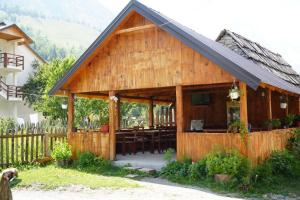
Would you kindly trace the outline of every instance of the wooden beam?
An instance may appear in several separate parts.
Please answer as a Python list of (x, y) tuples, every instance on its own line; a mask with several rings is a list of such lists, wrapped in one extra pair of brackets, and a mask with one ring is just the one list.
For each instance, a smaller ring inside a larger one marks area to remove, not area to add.
[(121, 99), (118, 95), (118, 101), (116, 103), (116, 130), (119, 130), (121, 127)]
[(139, 31), (147, 29), (155, 28), (157, 26), (153, 24), (149, 24), (147, 25), (140, 26), (124, 29), (123, 29), (116, 31), (115, 35), (116, 33), (116, 35), (121, 34), (128, 33), (132, 32)]
[(266, 99), (267, 103), (266, 101), (267, 111), (267, 118), (270, 120), (272, 120), (272, 92), (271, 90), (267, 88), (266, 91)]
[(241, 92), (240, 99), (240, 120), (245, 123), (246, 129), (248, 126), (248, 120), (247, 103), (247, 85), (243, 82), (239, 82), (239, 87)]
[(69, 93), (68, 96), (68, 110), (67, 117), (68, 115), (67, 128), (67, 132), (69, 133), (73, 132), (72, 131), (74, 120), (74, 95), (73, 93)]
[(154, 120), (153, 122), (154, 118), (154, 114), (153, 111), (154, 107), (154, 103), (153, 100), (150, 100), (149, 105), (149, 114), (148, 112), (149, 116), (149, 126), (153, 126), (154, 124)]
[(289, 113), (289, 95), (286, 95), (287, 106), (285, 110), (285, 115), (287, 116)]
[[(110, 156), (110, 160), (115, 160), (116, 152), (116, 136), (115, 132), (116, 122), (116, 102), (113, 100), (109, 99), (109, 137), (110, 143), (109, 148)], [(109, 94), (109, 98), (110, 98), (116, 95), (115, 91), (110, 91)]]
[(183, 93), (182, 86), (176, 86), (176, 118), (177, 132), (176, 137), (177, 149), (176, 153), (177, 159), (181, 159), (182, 153), (181, 154), (182, 150), (182, 145), (179, 144), (184, 141), (179, 141), (182, 139), (183, 131), (184, 124), (183, 113)]

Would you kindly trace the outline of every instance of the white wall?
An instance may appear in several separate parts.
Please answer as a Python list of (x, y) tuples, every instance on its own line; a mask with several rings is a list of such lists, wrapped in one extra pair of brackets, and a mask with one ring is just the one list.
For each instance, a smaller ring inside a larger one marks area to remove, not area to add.
[[(7, 84), (17, 85), (18, 86), (23, 86), (26, 82), (29, 76), (33, 72), (32, 63), (36, 60), (42, 63), (38, 56), (35, 55), (26, 45), (22, 45), (18, 46), (15, 42), (7, 42), (6, 44), (1, 39), (0, 41), (0, 49), (3, 49), (3, 52), (7, 52), (17, 54), (15, 55), (20, 55), (24, 56), (24, 70), (21, 71), (14, 74), (13, 73), (8, 74), (5, 78)], [(0, 97), (0, 117), (5, 117), (22, 118), (26, 121), (30, 122), (30, 114), (38, 113), (31, 108), (26, 105), (24, 101), (9, 101), (5, 99)], [(39, 118), (42, 119), (42, 115), (43, 114), (39, 113)], [(1, 48), (1, 44), (5, 44), (5, 48), (3, 45)], [(15, 74), (16, 80), (17, 81), (14, 80), (14, 76)]]
[[(8, 117), (16, 119), (19, 118), (23, 118), (26, 122), (30, 122), (30, 114), (34, 114), (37, 113), (37, 112), (30, 108), (26, 105), (25, 106), (23, 101), (8, 101), (4, 99), (0, 99), (0, 117)], [(38, 113), (39, 117), (39, 118), (41, 121), (43, 117), (41, 113)]]

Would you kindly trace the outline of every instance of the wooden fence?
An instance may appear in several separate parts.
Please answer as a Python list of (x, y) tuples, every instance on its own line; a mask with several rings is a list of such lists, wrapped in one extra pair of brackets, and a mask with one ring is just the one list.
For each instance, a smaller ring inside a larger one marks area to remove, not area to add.
[(178, 134), (177, 141), (177, 155), (179, 160), (185, 156), (190, 158), (194, 161), (200, 160), (206, 155), (212, 151), (216, 149), (235, 149), (239, 150), (242, 154), (248, 157), (253, 165), (257, 165), (260, 161), (264, 160), (270, 155), (272, 151), (278, 150), (282, 150), (285, 148), (287, 141), (290, 136), (291, 129), (281, 129), (277, 130), (259, 132), (255, 132), (248, 134), (244, 141), (239, 134), (225, 133), (184, 133)]
[(57, 141), (66, 141), (66, 128), (50, 128), (48, 129), (39, 127), (31, 126), (32, 127), (21, 128), (10, 130), (0, 130), (0, 168), (11, 166), (9, 165), (30, 163), (36, 160), (45, 156), (49, 156), (51, 151), (53, 150), (54, 143)]
[(69, 133), (68, 136), (68, 142), (72, 149), (72, 153), (74, 158), (76, 157), (78, 153), (88, 151), (93, 153), (98, 156), (101, 156), (107, 159), (109, 159), (109, 135), (108, 133), (94, 132), (79, 132), (75, 133)]

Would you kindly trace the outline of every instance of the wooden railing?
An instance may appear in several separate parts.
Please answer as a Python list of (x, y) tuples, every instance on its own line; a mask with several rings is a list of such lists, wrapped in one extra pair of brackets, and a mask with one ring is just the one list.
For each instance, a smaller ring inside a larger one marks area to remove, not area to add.
[(238, 150), (242, 154), (248, 157), (252, 164), (254, 166), (264, 160), (274, 151), (279, 150), (283, 150), (285, 147), (288, 139), (291, 135), (290, 132), (294, 129), (277, 129), (279, 130), (256, 132), (249, 133), (243, 140), (239, 134), (225, 133), (191, 133), (187, 132), (178, 134), (177, 141), (177, 155), (178, 155), (177, 159), (181, 159), (185, 157), (188, 157), (195, 161), (199, 160), (206, 156), (209, 153), (217, 149), (234, 149)]
[(8, 53), (0, 53), (0, 63), (3, 63), (4, 68), (8, 68), (6, 67), (11, 66), (18, 68), (22, 68), (23, 71), (24, 69), (24, 56), (17, 55)]
[(2, 77), (0, 77), (0, 92), (3, 92), (5, 95), (8, 101), (11, 98), (19, 98), (23, 99), (23, 95), (22, 88), (21, 86), (7, 85), (2, 79)]

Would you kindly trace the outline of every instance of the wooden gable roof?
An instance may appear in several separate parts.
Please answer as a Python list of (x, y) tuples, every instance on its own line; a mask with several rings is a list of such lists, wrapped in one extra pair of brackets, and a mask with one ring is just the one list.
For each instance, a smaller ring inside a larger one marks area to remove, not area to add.
[(300, 89), (288, 83), (267, 70), (264, 69), (254, 63), (235, 53), (217, 42), (207, 38), (154, 10), (135, 0), (132, 0), (119, 14), (105, 30), (101, 34), (96, 40), (83, 54), (76, 62), (72, 68), (63, 76), (49, 92), (50, 95), (54, 95), (87, 60), (91, 58), (96, 50), (117, 28), (126, 17), (132, 12), (136, 12), (152, 22), (179, 40), (186, 45), (207, 58), (215, 63), (227, 72), (231, 74), (238, 79), (246, 83), (251, 88), (255, 89), (262, 83), (264, 83), (293, 93), (300, 94)]

